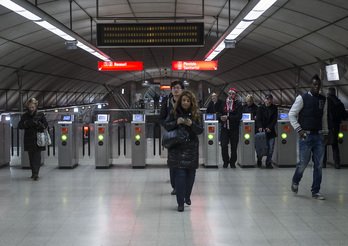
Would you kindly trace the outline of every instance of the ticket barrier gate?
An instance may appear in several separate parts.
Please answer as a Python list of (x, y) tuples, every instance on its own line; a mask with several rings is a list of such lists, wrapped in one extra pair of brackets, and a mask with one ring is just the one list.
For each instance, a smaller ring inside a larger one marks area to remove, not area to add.
[(77, 125), (73, 122), (74, 118), (74, 115), (62, 115), (62, 121), (58, 121), (57, 133), (56, 131), (58, 150), (58, 168), (73, 168), (78, 165), (79, 157), (77, 145)]
[(292, 127), (289, 120), (278, 120), (277, 125), (278, 133), (278, 137), (276, 138), (276, 142), (275, 151), (276, 149), (275, 165), (279, 167), (295, 167), (297, 164), (297, 134), (293, 128)]
[(204, 118), (204, 132), (203, 139), (204, 137), (203, 144), (204, 142), (203, 151), (204, 166), (207, 167), (218, 167), (219, 159), (219, 146), (218, 135), (219, 131), (218, 126), (218, 122), (216, 119), (216, 115), (214, 114), (205, 114), (203, 118)]
[[(106, 118), (98, 116), (98, 121), (95, 122), (95, 162), (96, 168), (108, 168), (111, 164), (110, 147), (109, 126), (108, 119), (107, 121), (108, 116), (106, 116)], [(106, 119), (107, 120), (102, 120), (102, 119)]]
[(132, 161), (132, 168), (145, 168), (146, 164), (145, 165), (146, 153), (146, 144), (147, 144), (145, 132), (145, 115), (141, 114), (133, 114), (133, 117), (131, 123), (131, 139)]
[[(0, 167), (3, 167), (9, 165), (10, 161), (10, 131), (10, 123), (6, 122), (0, 122)], [(1, 121), (1, 117), (0, 119)]]
[[(21, 168), (24, 169), (31, 169), (30, 164), (29, 155), (27, 151), (24, 151), (24, 130), (19, 130), (19, 138), (20, 150), (20, 154)], [(45, 157), (45, 155), (46, 151), (41, 151), (41, 166), (44, 165)]]
[(240, 133), (238, 146), (237, 153), (237, 163), (240, 167), (245, 168), (251, 168), (255, 167), (255, 121), (253, 120), (242, 120), (240, 126)]
[(348, 145), (348, 134), (347, 130), (348, 126), (348, 121), (342, 121), (340, 128), (338, 143), (339, 148), (340, 152), (341, 167), (348, 167), (348, 151), (347, 153)]

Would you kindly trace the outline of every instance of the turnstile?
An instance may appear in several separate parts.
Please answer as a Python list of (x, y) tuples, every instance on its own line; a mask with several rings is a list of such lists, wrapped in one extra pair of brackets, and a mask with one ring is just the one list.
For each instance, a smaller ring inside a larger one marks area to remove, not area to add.
[(61, 121), (58, 122), (57, 133), (56, 131), (58, 150), (58, 164), (59, 168), (73, 168), (78, 165), (79, 157), (77, 146), (77, 125), (73, 121), (73, 115), (64, 115)]
[[(9, 165), (10, 159), (10, 124), (9, 122), (0, 122), (0, 167), (3, 167)], [(0, 120), (1, 121), (1, 117)]]
[(132, 161), (132, 168), (144, 168), (146, 165), (145, 161), (146, 155), (146, 144), (147, 144), (145, 132), (145, 115), (141, 114), (133, 114), (133, 117), (131, 123), (131, 139)]
[(341, 166), (342, 167), (348, 167), (348, 151), (347, 153), (348, 147), (348, 133), (347, 131), (348, 121), (342, 121), (340, 128), (338, 144), (340, 152)]
[(218, 167), (219, 159), (219, 144), (218, 137), (219, 131), (218, 126), (218, 122), (216, 119), (216, 115), (214, 114), (205, 114), (204, 117), (204, 130), (203, 139), (204, 137), (203, 144), (204, 144), (203, 148), (203, 152), (204, 166), (207, 167)]
[(275, 165), (279, 167), (295, 167), (297, 164), (297, 134), (293, 128), (292, 127), (289, 120), (278, 120), (277, 125), (278, 137), (277, 135), (275, 150), (276, 150)]
[(111, 165), (110, 146), (110, 140), (109, 123), (106, 121), (96, 121), (95, 124), (95, 155), (95, 162), (96, 168), (107, 168)]
[(255, 167), (255, 121), (253, 120), (242, 120), (240, 124), (240, 133), (238, 146), (237, 153), (237, 163), (240, 167), (245, 168), (250, 168)]

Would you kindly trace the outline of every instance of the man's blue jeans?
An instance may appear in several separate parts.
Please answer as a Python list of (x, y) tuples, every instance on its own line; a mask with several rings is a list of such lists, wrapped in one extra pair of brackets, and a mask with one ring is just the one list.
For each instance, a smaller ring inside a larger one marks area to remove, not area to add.
[(298, 183), (301, 181), (304, 171), (308, 164), (312, 155), (312, 160), (314, 164), (313, 167), (313, 181), (311, 190), (313, 195), (314, 194), (319, 192), (322, 179), (322, 166), (324, 154), (324, 145), (323, 136), (320, 134), (314, 135), (308, 134), (306, 140), (299, 139), (299, 163), (297, 164), (295, 172), (292, 180), (294, 183)]
[(272, 162), (272, 158), (274, 150), (275, 142), (275, 138), (267, 138), (268, 151), (267, 155), (266, 164), (272, 164), (273, 160)]
[[(275, 138), (267, 138), (267, 145), (268, 149), (266, 161), (266, 164), (272, 164), (272, 158), (274, 150), (275, 142)], [(262, 156), (257, 156), (258, 160), (262, 160)]]
[(178, 205), (183, 205), (184, 203), (185, 198), (190, 199), (191, 194), (194, 182), (195, 181), (196, 169), (188, 169), (179, 168), (175, 169), (175, 176), (176, 196)]

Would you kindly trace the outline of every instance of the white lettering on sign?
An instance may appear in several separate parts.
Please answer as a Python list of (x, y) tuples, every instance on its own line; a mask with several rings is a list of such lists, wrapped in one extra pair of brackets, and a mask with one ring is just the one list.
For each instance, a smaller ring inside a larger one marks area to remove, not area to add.
[(126, 61), (125, 63), (119, 63), (115, 62), (114, 65), (115, 66), (127, 66), (127, 65)]

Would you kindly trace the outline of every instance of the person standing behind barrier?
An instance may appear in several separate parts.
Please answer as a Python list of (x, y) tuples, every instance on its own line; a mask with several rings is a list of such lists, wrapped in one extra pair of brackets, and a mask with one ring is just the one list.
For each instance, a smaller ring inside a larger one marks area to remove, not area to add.
[[(185, 88), (183, 82), (181, 81), (173, 81), (171, 84), (171, 94), (162, 101), (161, 112), (160, 110), (159, 121), (160, 125), (164, 127), (164, 123), (167, 117), (170, 112), (174, 107), (174, 105)], [(169, 167), (170, 173), (170, 179), (171, 185), (173, 189), (171, 193), (171, 195), (175, 195), (176, 194), (175, 185), (175, 170), (170, 169)]]
[(48, 126), (45, 116), (42, 112), (37, 112), (38, 101), (34, 98), (30, 98), (26, 103), (29, 112), (24, 113), (21, 118), (20, 122), (18, 124), (18, 129), (24, 129), (24, 151), (27, 151), (29, 155), (30, 166), (32, 171), (32, 175), (31, 178), (37, 181), (39, 177), (39, 172), (41, 165), (41, 151), (45, 151), (45, 147), (39, 147), (37, 144), (37, 132), (42, 131)]
[[(230, 163), (230, 168), (236, 168), (235, 163), (237, 160), (237, 148), (239, 140), (239, 128), (243, 109), (242, 105), (238, 100), (236, 96), (237, 92), (236, 88), (230, 88), (228, 92), (228, 96), (225, 104), (223, 104), (219, 111), (218, 118), (221, 122), (222, 125), (221, 130), (221, 144), (223, 164), (223, 168), (227, 168)], [(228, 150), (228, 144), (232, 145), (231, 146), (231, 157), (229, 157)]]
[[(338, 143), (338, 134), (340, 130), (340, 125), (342, 121), (347, 119), (348, 115), (345, 109), (345, 107), (341, 100), (337, 98), (336, 93), (336, 89), (332, 87), (330, 87), (329, 89), (328, 87), (327, 99), (328, 121), (328, 129), (333, 132), (334, 136), (333, 143), (331, 143), (335, 167), (336, 169), (340, 169), (340, 155)], [(325, 151), (323, 163), (323, 167), (326, 167), (327, 157), (327, 144), (325, 147)]]
[[(274, 150), (275, 138), (277, 134), (275, 128), (277, 122), (278, 114), (278, 107), (273, 104), (273, 94), (265, 94), (265, 103), (259, 106), (257, 111), (256, 122), (256, 129), (260, 132), (266, 132), (267, 148), (268, 146), (267, 153), (266, 164), (266, 168), (273, 169), (272, 162), (272, 158)], [(257, 156), (257, 163), (258, 167), (262, 167), (262, 156)]]
[[(223, 101), (220, 99), (218, 97), (216, 93), (212, 93), (211, 96), (211, 100), (208, 105), (206, 112), (208, 114), (217, 114), (222, 106), (223, 105)], [(220, 143), (221, 139), (221, 123), (219, 120), (218, 127), (218, 140)]]
[(156, 93), (153, 98), (154, 102), (154, 109), (156, 109), (154, 110), (159, 109), (159, 104), (160, 96)]
[(185, 130), (189, 132), (189, 139), (183, 144), (173, 148), (168, 148), (168, 162), (169, 168), (175, 170), (175, 186), (178, 209), (179, 213), (184, 211), (184, 203), (191, 206), (191, 194), (195, 179), (196, 169), (198, 168), (199, 154), (199, 141), (197, 136), (203, 132), (203, 127), (199, 118), (197, 101), (194, 95), (191, 91), (183, 91), (179, 97), (173, 109), (165, 121), (164, 126), (167, 131), (175, 130), (180, 124), (184, 125)]
[(291, 125), (299, 134), (299, 162), (296, 167), (292, 180), (291, 190), (297, 194), (299, 183), (303, 176), (304, 171), (311, 159), (314, 163), (313, 168), (313, 181), (311, 189), (312, 197), (316, 199), (322, 200), (326, 199), (319, 193), (322, 179), (322, 166), (324, 154), (324, 143), (326, 139), (328, 131), (327, 110), (327, 105), (325, 96), (319, 94), (322, 83), (317, 74), (310, 81), (311, 87), (310, 91), (304, 94), (297, 96), (296, 99), (289, 112), (289, 117)]
[(249, 93), (246, 97), (246, 105), (244, 105), (243, 109), (243, 113), (250, 113), (251, 115), (251, 120), (256, 120), (257, 113), (258, 107), (254, 102), (254, 99), (252, 95), (250, 94)]

